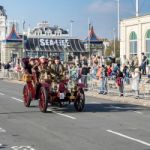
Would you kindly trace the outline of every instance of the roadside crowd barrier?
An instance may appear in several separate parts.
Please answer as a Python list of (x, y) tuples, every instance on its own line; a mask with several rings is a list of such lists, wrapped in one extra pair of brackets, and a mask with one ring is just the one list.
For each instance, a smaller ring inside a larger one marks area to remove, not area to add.
[[(124, 93), (120, 93), (119, 88), (119, 87), (116, 83), (116, 78), (114, 77), (108, 77), (104, 80), (106, 80), (106, 91), (103, 92), (109, 94), (113, 95), (117, 95), (120, 96), (120, 94), (121, 94), (125, 97), (131, 96), (135, 96), (135, 91), (132, 90), (132, 78), (126, 78), (128, 77), (123, 78), (123, 92)], [(139, 87), (139, 97), (141, 98), (150, 99), (150, 79), (148, 78), (142, 78), (141, 80), (140, 78)], [(97, 79), (95, 79), (89, 74), (86, 76), (87, 80), (87, 87), (84, 88), (90, 91), (95, 91), (99, 93), (100, 89), (100, 83), (101, 81)], [(85, 74), (84, 77), (85, 79)]]
[[(135, 96), (135, 91), (132, 90), (132, 78), (124, 78), (123, 81), (123, 93), (120, 93), (119, 88), (116, 83), (116, 78), (112, 76), (113, 77), (107, 77), (106, 80), (106, 91), (103, 92), (107, 92), (105, 93), (113, 95), (117, 95), (119, 96), (121, 94), (126, 97), (131, 96)], [(95, 91), (99, 93), (100, 89), (100, 83), (101, 81), (91, 76), (93, 75), (89, 74), (87, 75), (82, 75), (81, 78), (78, 79), (78, 82), (87, 84), (86, 85), (85, 88), (85, 90), (91, 91)], [(140, 80), (139, 87), (139, 94), (140, 98), (150, 99), (150, 79), (148, 78), (143, 78)], [(19, 80), (19, 82), (22, 78), (23, 74), (20, 70), (20, 72), (17, 72), (13, 70), (1, 70), (1, 77), (14, 80)]]
[(23, 73), (21, 71), (17, 72), (14, 70), (13, 69), (9, 70), (4, 69), (0, 71), (2, 72), (0, 74), (1, 74), (1, 78), (5, 78), (3, 79), (7, 78), (5, 79), (19, 80), (19, 82), (22, 78)]

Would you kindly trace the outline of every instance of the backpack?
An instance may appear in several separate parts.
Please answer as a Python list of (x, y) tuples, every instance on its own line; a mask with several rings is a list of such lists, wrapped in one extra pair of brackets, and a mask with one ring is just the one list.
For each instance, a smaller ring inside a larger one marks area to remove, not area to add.
[(116, 82), (118, 86), (121, 86), (121, 82), (122, 82), (120, 77), (117, 77)]

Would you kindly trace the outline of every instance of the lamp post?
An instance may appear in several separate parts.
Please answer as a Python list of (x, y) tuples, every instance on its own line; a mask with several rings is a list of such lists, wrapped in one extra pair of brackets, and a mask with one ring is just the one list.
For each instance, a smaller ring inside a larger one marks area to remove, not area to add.
[(118, 41), (120, 41), (120, 0), (117, 0), (117, 10), (118, 22)]
[(115, 45), (116, 40), (115, 33), (115, 28), (113, 28), (113, 37), (114, 49), (114, 54), (113, 54), (115, 58), (116, 54), (116, 43)]
[(70, 34), (71, 38), (73, 34), (73, 26), (74, 20), (70, 20)]
[(25, 43), (24, 38), (25, 32), (24, 34), (25, 26), (25, 21), (23, 21), (22, 25), (23, 29), (22, 27), (23, 31), (21, 32), (23, 32), (22, 37), (22, 45), (23, 53), (23, 57), (26, 57), (25, 46), (24, 45)]

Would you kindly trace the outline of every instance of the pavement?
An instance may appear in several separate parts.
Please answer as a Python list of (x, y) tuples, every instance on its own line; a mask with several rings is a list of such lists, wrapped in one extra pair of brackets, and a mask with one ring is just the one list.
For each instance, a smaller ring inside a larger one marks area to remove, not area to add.
[(49, 107), (48, 112), (44, 114), (39, 111), (38, 105), (38, 101), (33, 101), (30, 108), (25, 108), (23, 104), (22, 97), (22, 92), (23, 84), (19, 84), (14, 82), (11, 82), (0, 80), (0, 149), (5, 150), (78, 150), (145, 150), (150, 150), (150, 108), (131, 104), (126, 104), (119, 102), (104, 99), (105, 98), (97, 98), (89, 96), (86, 96), (86, 103), (84, 111), (79, 113), (75, 111), (74, 106), (70, 105), (66, 107), (61, 108), (53, 107)]

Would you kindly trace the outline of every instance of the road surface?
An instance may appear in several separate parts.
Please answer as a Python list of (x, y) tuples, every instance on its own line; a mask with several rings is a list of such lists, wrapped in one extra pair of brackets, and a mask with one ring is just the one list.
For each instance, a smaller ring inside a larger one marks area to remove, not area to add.
[(0, 80), (0, 149), (5, 150), (150, 150), (150, 108), (142, 107), (133, 105), (117, 103), (110, 101), (103, 100), (90, 97), (86, 97), (86, 106), (84, 112), (75, 112), (73, 105), (66, 107), (62, 108), (50, 107), (48, 113), (44, 114), (39, 111), (38, 104), (37, 100), (32, 103), (30, 108), (25, 108), (22, 101), (22, 91), (23, 85)]

